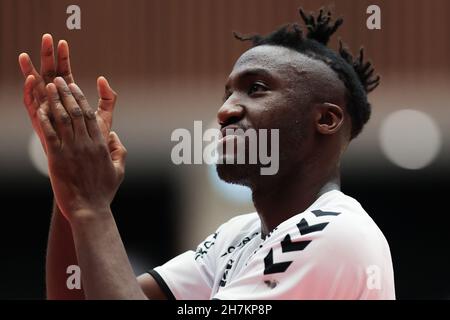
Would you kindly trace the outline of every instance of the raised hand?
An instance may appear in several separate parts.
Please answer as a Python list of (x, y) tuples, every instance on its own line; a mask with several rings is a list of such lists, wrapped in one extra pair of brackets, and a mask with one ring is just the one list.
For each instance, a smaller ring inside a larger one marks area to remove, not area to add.
[[(72, 74), (70, 62), (70, 55), (68, 43), (64, 40), (58, 41), (56, 60), (55, 59), (53, 40), (51, 34), (46, 34), (42, 36), (41, 53), (41, 64), (40, 73), (37, 72), (28, 54), (24, 53), (19, 55), (19, 64), (25, 79), (23, 100), (27, 110), (34, 129), (38, 135), (45, 150), (45, 145), (41, 130), (39, 126), (39, 121), (37, 111), (40, 106), (43, 108), (44, 113), (48, 114), (52, 121), (51, 117), (48, 113), (48, 104), (43, 103), (47, 100), (46, 84), (51, 83), (57, 76), (62, 77), (68, 85), (74, 82), (74, 78)], [(118, 95), (113, 91), (104, 77), (97, 78), (97, 89), (99, 97), (98, 108), (96, 112), (96, 117), (98, 124), (103, 136), (107, 138), (112, 126), (114, 106)]]
[(110, 133), (107, 141), (103, 137), (94, 112), (90, 107), (83, 93), (75, 83), (67, 84), (62, 77), (56, 77), (54, 82), (46, 85), (47, 100), (41, 104), (46, 104), (48, 112), (44, 112), (42, 107), (38, 109), (38, 123), (46, 146), (49, 166), (49, 173), (57, 204), (69, 222), (86, 212), (99, 212), (109, 212), (109, 207), (124, 176), (124, 172), (126, 151), (115, 132)]

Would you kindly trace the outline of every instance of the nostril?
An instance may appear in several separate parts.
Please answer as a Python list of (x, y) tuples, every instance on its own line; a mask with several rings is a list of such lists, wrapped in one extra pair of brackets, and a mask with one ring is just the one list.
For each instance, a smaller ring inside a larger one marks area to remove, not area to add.
[(232, 124), (237, 122), (244, 117), (245, 112), (245, 108), (242, 105), (238, 104), (224, 104), (219, 110), (217, 115), (218, 119), (218, 123), (223, 127), (227, 125)]
[(219, 124), (222, 126), (220, 127), (225, 127), (232, 124), (237, 123), (240, 119), (239, 117), (235, 116), (231, 116), (229, 117), (224, 121), (221, 121)]

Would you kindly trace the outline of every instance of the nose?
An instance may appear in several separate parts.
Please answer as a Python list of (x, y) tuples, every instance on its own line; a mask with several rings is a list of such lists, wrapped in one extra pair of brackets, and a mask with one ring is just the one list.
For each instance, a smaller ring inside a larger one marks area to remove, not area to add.
[(229, 124), (231, 124), (237, 122), (242, 119), (245, 113), (245, 109), (242, 105), (235, 103), (232, 102), (229, 98), (221, 107), (218, 111), (217, 117), (218, 119), (218, 123), (223, 127)]

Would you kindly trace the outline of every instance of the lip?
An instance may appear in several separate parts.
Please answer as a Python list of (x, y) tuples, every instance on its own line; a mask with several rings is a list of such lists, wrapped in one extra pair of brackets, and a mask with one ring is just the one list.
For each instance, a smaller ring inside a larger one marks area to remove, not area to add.
[(238, 139), (239, 137), (239, 136), (234, 134), (230, 134), (225, 136), (223, 136), (219, 141), (218, 140), (219, 144), (224, 143), (226, 143), (226, 141), (234, 139)]
[[(226, 131), (229, 130), (231, 130), (235, 131), (239, 129), (243, 130), (245, 132), (246, 129), (238, 126), (232, 125), (230, 125), (225, 127), (220, 130), (222, 137), (222, 139), (226, 137), (227, 135)], [(237, 135), (233, 133), (231, 134), (227, 134), (230, 135), (237, 136)]]

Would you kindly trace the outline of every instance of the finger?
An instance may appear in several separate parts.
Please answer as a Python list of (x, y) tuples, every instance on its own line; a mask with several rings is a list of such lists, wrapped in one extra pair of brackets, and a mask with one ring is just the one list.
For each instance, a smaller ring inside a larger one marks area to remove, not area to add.
[(118, 136), (115, 132), (111, 131), (109, 135), (108, 147), (110, 152), (111, 158), (117, 170), (119, 170), (119, 174), (123, 175), (124, 174), (125, 166), (125, 162), (127, 154), (127, 150), (121, 142)]
[(35, 78), (35, 83), (34, 90), (38, 99), (39, 103), (45, 101), (46, 97), (46, 93), (44, 80), (42, 79), (40, 75), (36, 70), (28, 54), (22, 52), (19, 56), (19, 64), (22, 72), (25, 78), (26, 78), (32, 74)]
[(108, 82), (105, 77), (99, 77), (97, 80), (97, 89), (99, 98), (98, 105), (98, 109), (97, 111), (99, 115), (110, 128), (112, 127), (113, 113), (117, 98), (117, 94), (110, 86)]
[(40, 72), (46, 84), (52, 82), (56, 74), (55, 65), (54, 53), (53, 40), (51, 34), (44, 34), (42, 38), (41, 51), (41, 72)]
[(73, 76), (71, 70), (69, 50), (68, 42), (64, 40), (60, 40), (58, 44), (57, 49), (57, 75), (63, 77), (67, 84), (73, 83), (74, 81)]
[(102, 76), (97, 79), (97, 89), (99, 97), (99, 110), (101, 110), (112, 113), (114, 109), (117, 98), (117, 94), (116, 93), (110, 86), (106, 78)]
[(71, 118), (70, 116), (61, 102), (57, 89), (54, 83), (50, 83), (46, 86), (48, 101), (49, 101), (51, 114), (52, 114), (54, 119), (56, 130), (62, 142), (68, 142), (73, 140), (74, 135), (73, 131)]
[(33, 127), (37, 134), (41, 137), (40, 131), (40, 127), (38, 121), (37, 111), (39, 108), (39, 104), (34, 94), (35, 78), (33, 75), (29, 75), (26, 79), (24, 84), (23, 97), (23, 101), (26, 108)]
[(51, 122), (49, 118), (45, 112), (41, 109), (39, 109), (38, 112), (39, 124), (45, 140), (45, 143), (47, 152), (53, 152), (59, 149), (61, 145), (61, 142), (59, 138), (57, 133), (53, 127)]
[(91, 108), (86, 98), (81, 90), (75, 83), (71, 83), (69, 86), (73, 96), (76, 100), (83, 111), (85, 124), (89, 135), (93, 140), (99, 142), (104, 141), (102, 136), (96, 120), (96, 116), (94, 111)]
[(35, 86), (35, 82), (36, 78), (32, 75), (29, 75), (25, 80), (23, 96), (23, 101), (26, 107), (29, 114), (30, 118), (34, 118), (36, 115), (37, 110), (39, 107), (39, 105), (34, 96), (33, 91)]
[[(39, 120), (38, 110), (43, 111), (48, 117), (48, 104), (46, 101), (39, 106), (38, 98), (34, 95), (34, 88), (36, 81), (35, 76), (31, 75), (26, 78), (24, 86), (23, 101), (29, 115), (30, 120), (34, 130), (38, 136), (41, 142), (44, 152), (47, 153), (46, 145), (45, 140), (43, 136), (40, 124), (40, 118)], [(50, 120), (51, 122), (51, 118), (49, 116)]]
[(112, 128), (113, 117), (113, 113), (117, 98), (117, 94), (111, 88), (107, 80), (103, 77), (99, 77), (97, 80), (97, 89), (99, 98), (97, 114), (101, 118), (108, 128)]
[[(23, 101), (26, 107), (29, 114), (31, 120), (34, 121), (37, 115), (37, 111), (40, 107), (48, 116), (49, 111), (49, 107), (47, 101), (41, 103), (36, 95), (35, 90), (37, 80), (32, 74), (26, 78), (24, 86), (24, 94)], [(51, 121), (51, 117), (49, 116), (49, 117)]]
[(81, 107), (79, 106), (70, 89), (62, 77), (57, 77), (54, 81), (58, 91), (61, 100), (63, 105), (71, 118), (72, 124), (73, 129), (75, 137), (85, 137), (88, 135)]

